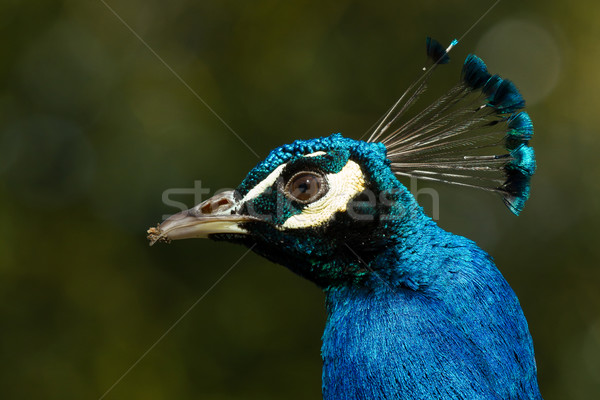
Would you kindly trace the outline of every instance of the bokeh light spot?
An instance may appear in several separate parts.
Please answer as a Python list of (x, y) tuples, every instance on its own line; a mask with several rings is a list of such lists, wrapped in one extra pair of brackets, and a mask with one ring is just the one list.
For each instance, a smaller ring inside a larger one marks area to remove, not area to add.
[(558, 83), (561, 69), (562, 61), (561, 53), (554, 37), (548, 30), (535, 22), (524, 20), (509, 19), (501, 22), (491, 27), (478, 43), (476, 53), (486, 62), (492, 74), (501, 71), (502, 76), (515, 82), (525, 98), (529, 106), (539, 102), (549, 95)]

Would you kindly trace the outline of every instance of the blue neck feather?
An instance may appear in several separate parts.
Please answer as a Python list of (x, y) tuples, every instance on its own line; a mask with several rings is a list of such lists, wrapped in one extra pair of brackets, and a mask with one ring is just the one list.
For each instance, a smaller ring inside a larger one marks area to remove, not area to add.
[[(391, 248), (374, 262), (379, 271), (371, 285), (330, 287), (326, 289), (328, 319), (323, 338), (323, 392), (325, 400), (363, 399), (541, 399), (537, 383), (532, 341), (525, 319), (516, 296), (495, 266), (488, 255), (467, 239), (445, 232), (424, 216), (413, 224), (409, 241)], [(418, 254), (429, 254), (425, 260)]]

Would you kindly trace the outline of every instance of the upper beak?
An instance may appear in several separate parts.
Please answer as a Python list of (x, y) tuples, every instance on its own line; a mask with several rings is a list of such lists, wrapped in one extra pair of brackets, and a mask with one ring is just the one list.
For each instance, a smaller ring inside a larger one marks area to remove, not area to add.
[(173, 215), (160, 224), (155, 228), (148, 229), (148, 239), (152, 245), (158, 241), (166, 241), (190, 238), (207, 238), (210, 234), (226, 233), (247, 234), (246, 230), (240, 227), (240, 223), (256, 220), (255, 218), (245, 215), (240, 215), (236, 213), (237, 205), (234, 195), (234, 190), (220, 193), (192, 208)]

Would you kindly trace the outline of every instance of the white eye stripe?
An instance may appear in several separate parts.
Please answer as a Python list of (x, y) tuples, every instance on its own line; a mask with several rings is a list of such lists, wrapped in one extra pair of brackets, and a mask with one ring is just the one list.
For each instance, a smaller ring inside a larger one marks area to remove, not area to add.
[(305, 157), (315, 157), (325, 155), (327, 155), (327, 153), (323, 151), (318, 151), (313, 153), (305, 155), (303, 156)]
[(284, 229), (305, 228), (318, 226), (329, 220), (336, 212), (345, 211), (348, 203), (353, 197), (365, 190), (365, 181), (360, 166), (355, 162), (350, 160), (339, 173), (325, 175), (328, 182), (329, 190), (327, 194), (317, 201), (306, 206), (301, 213), (288, 218), (280, 228)]
[(280, 165), (268, 175), (265, 179), (260, 182), (249, 191), (240, 202), (240, 205), (259, 196), (274, 184), (280, 176), (287, 163)]

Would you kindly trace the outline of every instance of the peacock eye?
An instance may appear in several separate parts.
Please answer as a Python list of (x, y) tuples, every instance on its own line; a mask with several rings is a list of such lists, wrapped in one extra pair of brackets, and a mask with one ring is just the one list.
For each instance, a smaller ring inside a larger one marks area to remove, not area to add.
[(304, 171), (297, 173), (290, 179), (285, 187), (285, 193), (295, 201), (305, 204), (313, 202), (322, 197), (326, 193), (327, 186), (323, 176), (314, 172), (308, 172)]

